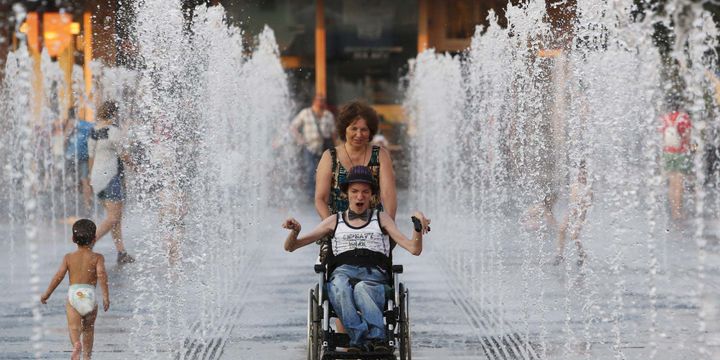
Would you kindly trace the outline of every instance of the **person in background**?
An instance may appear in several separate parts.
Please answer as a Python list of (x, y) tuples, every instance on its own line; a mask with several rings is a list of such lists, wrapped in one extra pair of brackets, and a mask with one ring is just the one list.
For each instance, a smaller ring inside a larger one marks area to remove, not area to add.
[(298, 114), (291, 122), (290, 127), (290, 131), (297, 144), (302, 147), (302, 157), (307, 176), (307, 193), (313, 200), (315, 189), (315, 176), (316, 168), (324, 151), (333, 147), (336, 141), (336, 136), (335, 119), (331, 112), (326, 109), (326, 100), (324, 96), (317, 94), (314, 99), (311, 107), (301, 110)]
[(66, 130), (66, 144), (65, 151), (66, 169), (77, 176), (76, 178), (80, 187), (84, 206), (84, 214), (89, 215), (92, 201), (92, 191), (89, 180), (89, 163), (88, 141), (94, 125), (90, 122), (76, 118), (74, 109), (70, 108), (69, 119)]
[(378, 115), (372, 107), (358, 101), (354, 101), (342, 107), (338, 117), (338, 134), (342, 143), (324, 152), (317, 168), (317, 174), (315, 186), (315, 207), (320, 218), (324, 219), (333, 214), (347, 210), (348, 206), (347, 195), (343, 193), (340, 187), (346, 176), (349, 168), (361, 165), (369, 168), (375, 181), (379, 184), (379, 191), (373, 195), (371, 202), (371, 209), (385, 210), (391, 218), (395, 218), (397, 207), (397, 198), (394, 172), (392, 159), (388, 151), (380, 146), (370, 144), (371, 139), (377, 134), (379, 123)]
[(579, 238), (585, 221), (588, 209), (592, 206), (593, 198), (592, 186), (588, 179), (587, 162), (583, 159), (580, 163), (576, 180), (570, 185), (570, 191), (568, 209), (567, 213), (559, 225), (557, 247), (557, 253), (553, 265), (558, 265), (564, 261), (564, 250), (568, 233), (571, 240), (576, 243), (578, 259), (576, 263), (579, 267), (583, 265), (587, 257), (586, 253)]
[(690, 142), (692, 123), (688, 114), (679, 110), (679, 106), (675, 105), (671, 111), (661, 118), (663, 124), (660, 129), (663, 137), (663, 160), (668, 179), (668, 197), (673, 221), (682, 221), (685, 217), (683, 210), (683, 193), (685, 177), (691, 173), (692, 169), (691, 140)]
[(107, 101), (101, 106), (98, 112), (98, 121), (92, 131), (88, 145), (89, 153), (90, 185), (106, 211), (106, 217), (97, 230), (96, 242), (110, 231), (118, 253), (117, 258), (117, 264), (131, 263), (136, 260), (126, 252), (122, 236), (122, 221), (123, 205), (126, 197), (124, 179), (124, 163), (129, 163), (129, 156), (123, 149), (121, 142), (122, 136), (117, 121), (118, 106), (113, 102)]

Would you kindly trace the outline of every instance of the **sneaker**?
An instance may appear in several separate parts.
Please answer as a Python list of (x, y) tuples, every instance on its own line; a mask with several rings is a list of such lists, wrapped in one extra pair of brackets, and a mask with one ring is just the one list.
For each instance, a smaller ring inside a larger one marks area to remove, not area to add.
[(564, 261), (564, 257), (561, 255), (556, 255), (554, 259), (551, 263), (554, 266), (558, 266)]
[(587, 255), (583, 252), (579, 257), (576, 263), (577, 267), (582, 267), (584, 264), (587, 258)]
[(349, 346), (346, 348), (346, 352), (349, 353), (358, 353), (362, 352), (362, 349), (358, 346)]
[(133, 257), (126, 252), (122, 251), (124, 252), (119, 252), (117, 256), (117, 263), (120, 264), (134, 263), (135, 261), (134, 257)]

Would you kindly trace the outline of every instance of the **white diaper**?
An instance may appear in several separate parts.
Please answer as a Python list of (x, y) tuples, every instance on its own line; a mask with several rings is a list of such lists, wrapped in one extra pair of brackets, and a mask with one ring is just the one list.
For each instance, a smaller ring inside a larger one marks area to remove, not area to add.
[(68, 295), (68, 300), (71, 306), (82, 316), (84, 316), (91, 312), (96, 308), (95, 287), (88, 284), (74, 284), (69, 286)]

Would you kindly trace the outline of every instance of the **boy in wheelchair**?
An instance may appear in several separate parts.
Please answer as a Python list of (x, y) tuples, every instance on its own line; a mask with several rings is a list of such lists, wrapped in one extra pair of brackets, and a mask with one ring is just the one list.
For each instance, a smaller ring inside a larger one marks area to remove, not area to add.
[(290, 252), (312, 243), (328, 234), (333, 235), (327, 262), (329, 276), (328, 281), (328, 299), (344, 326), (350, 338), (348, 352), (374, 351), (379, 352), (391, 351), (386, 342), (385, 326), (383, 320), (383, 308), (385, 297), (385, 285), (389, 285), (389, 277), (391, 265), (391, 246), (388, 235), (400, 246), (416, 256), (421, 254), (423, 234), (429, 231), (429, 220), (420, 211), (414, 212), (415, 229), (411, 240), (401, 233), (392, 219), (386, 213), (369, 210), (371, 196), (378, 190), (368, 167), (356, 166), (350, 170), (345, 182), (341, 184), (341, 190), (348, 195), (349, 205), (348, 211), (332, 215), (324, 220), (310, 232), (298, 238), (302, 226), (293, 218), (287, 219), (283, 224), (284, 228), (291, 230), (284, 244), (285, 250)]

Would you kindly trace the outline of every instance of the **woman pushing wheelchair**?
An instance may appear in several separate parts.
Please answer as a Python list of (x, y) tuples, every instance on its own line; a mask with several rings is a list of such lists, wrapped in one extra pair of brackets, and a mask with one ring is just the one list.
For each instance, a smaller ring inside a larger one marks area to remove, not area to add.
[(290, 252), (312, 243), (328, 235), (332, 236), (327, 262), (329, 276), (328, 287), (329, 301), (345, 327), (350, 339), (349, 352), (372, 351), (390, 351), (386, 341), (385, 326), (383, 320), (383, 308), (385, 297), (385, 286), (390, 283), (391, 253), (390, 237), (400, 246), (416, 256), (421, 254), (423, 234), (429, 231), (430, 220), (418, 211), (413, 215), (414, 229), (411, 239), (402, 234), (391, 217), (384, 212), (370, 209), (371, 198), (377, 191), (377, 186), (369, 169), (364, 166), (356, 166), (351, 169), (345, 180), (341, 185), (341, 190), (346, 193), (349, 201), (348, 210), (327, 217), (316, 227), (304, 236), (298, 237), (302, 227), (297, 220), (290, 218), (283, 223), (284, 228), (291, 230), (284, 244), (285, 250)]

